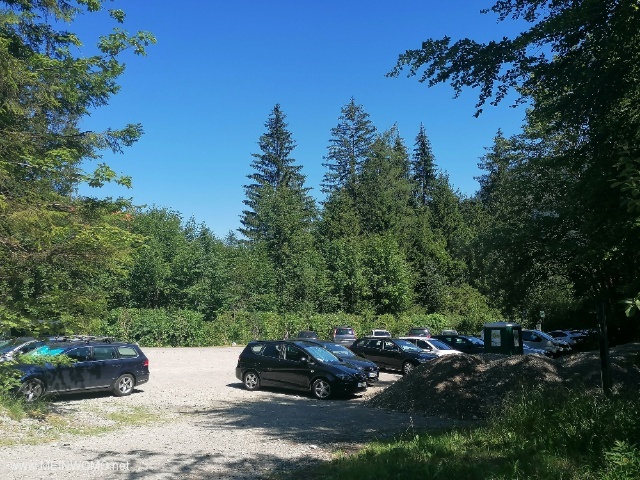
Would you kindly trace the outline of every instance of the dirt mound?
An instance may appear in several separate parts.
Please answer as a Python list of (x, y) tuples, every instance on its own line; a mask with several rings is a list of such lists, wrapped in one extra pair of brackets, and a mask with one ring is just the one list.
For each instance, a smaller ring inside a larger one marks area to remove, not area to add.
[[(569, 386), (579, 384), (581, 388), (597, 390), (601, 387), (600, 360), (598, 351), (573, 354), (559, 359), (552, 359), (535, 355), (525, 355), (507, 356), (495, 354), (465, 355), (450, 355), (438, 358), (416, 369), (368, 401), (366, 405), (377, 408), (419, 413), (425, 415), (464, 420), (474, 420), (484, 418), (492, 408), (499, 406), (507, 394), (521, 389), (542, 385)], [(640, 344), (630, 344), (610, 349), (611, 373), (614, 393), (629, 390), (638, 391), (640, 384)]]

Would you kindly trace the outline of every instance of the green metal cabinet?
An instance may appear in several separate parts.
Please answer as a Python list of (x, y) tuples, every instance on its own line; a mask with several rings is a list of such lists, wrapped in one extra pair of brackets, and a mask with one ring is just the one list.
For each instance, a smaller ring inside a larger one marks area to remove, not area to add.
[(483, 335), (485, 348), (484, 349), (485, 353), (498, 353), (508, 355), (512, 355), (523, 354), (523, 346), (521, 333), (522, 328), (519, 324), (506, 322), (495, 322), (485, 324)]

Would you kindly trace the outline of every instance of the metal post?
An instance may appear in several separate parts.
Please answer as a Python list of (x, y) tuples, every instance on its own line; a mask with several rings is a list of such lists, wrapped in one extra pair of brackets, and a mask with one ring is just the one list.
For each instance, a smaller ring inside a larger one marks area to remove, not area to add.
[(600, 333), (599, 343), (600, 347), (601, 371), (601, 376), (603, 392), (607, 397), (611, 396), (611, 377), (609, 355), (608, 341), (607, 324), (605, 310), (605, 303), (599, 301), (597, 311), (598, 322)]

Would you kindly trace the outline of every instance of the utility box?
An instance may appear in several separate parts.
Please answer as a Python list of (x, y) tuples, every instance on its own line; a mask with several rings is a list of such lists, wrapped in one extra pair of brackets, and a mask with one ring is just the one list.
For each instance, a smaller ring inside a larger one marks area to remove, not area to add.
[(484, 349), (485, 353), (498, 353), (508, 355), (516, 355), (523, 354), (523, 346), (521, 333), (522, 328), (519, 324), (506, 322), (495, 322), (485, 324), (483, 333), (484, 341)]

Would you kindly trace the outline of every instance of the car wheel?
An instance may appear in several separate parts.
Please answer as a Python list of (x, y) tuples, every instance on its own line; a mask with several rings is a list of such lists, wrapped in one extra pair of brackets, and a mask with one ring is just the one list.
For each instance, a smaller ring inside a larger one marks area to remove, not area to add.
[(124, 396), (128, 395), (132, 393), (135, 385), (135, 381), (134, 377), (130, 374), (122, 374), (116, 381), (114, 385), (113, 392), (116, 396)]
[(415, 365), (408, 361), (403, 364), (403, 374), (406, 375), (410, 374), (415, 368)]
[(329, 398), (331, 395), (331, 387), (329, 383), (324, 379), (316, 379), (313, 383), (312, 388), (312, 392), (314, 396), (318, 399), (323, 400)]
[(19, 389), (19, 394), (23, 395), (27, 402), (32, 402), (36, 400), (42, 396), (45, 392), (45, 388), (43, 382), (34, 378), (26, 380)]
[(244, 374), (243, 382), (247, 390), (252, 391), (256, 390), (260, 388), (260, 377), (255, 371), (249, 371)]

